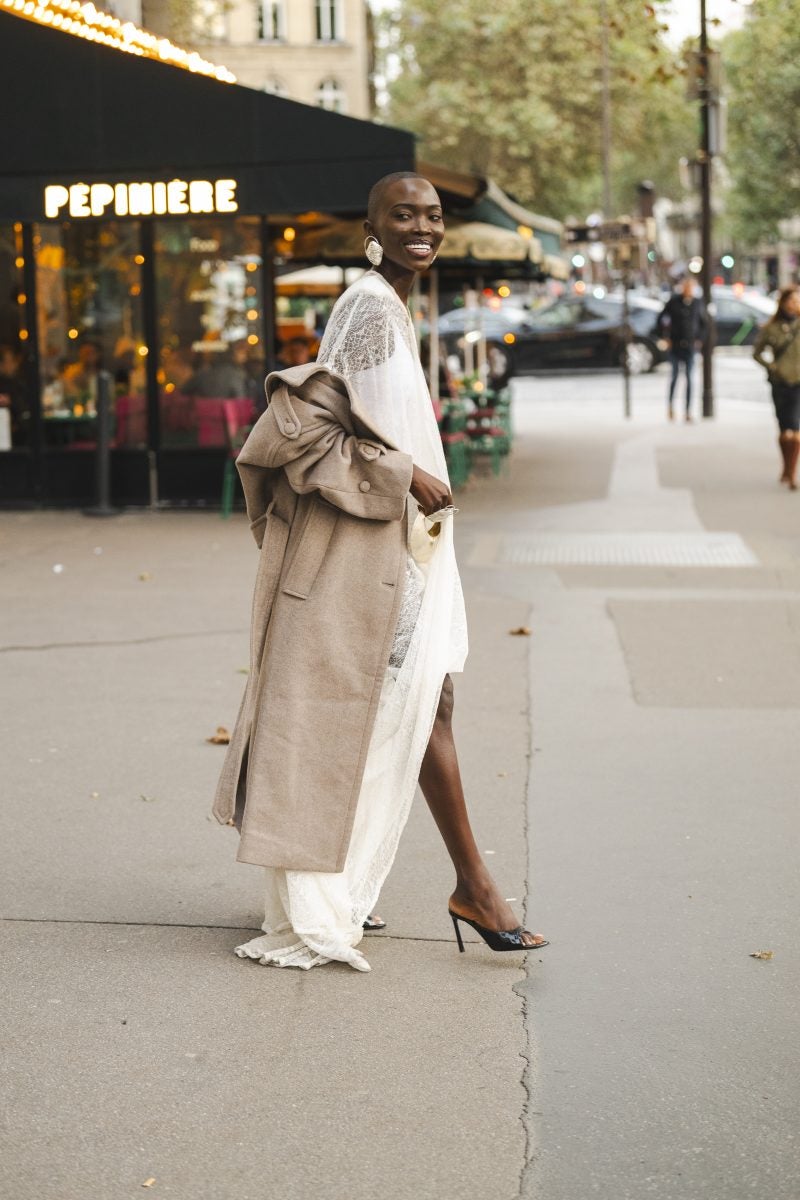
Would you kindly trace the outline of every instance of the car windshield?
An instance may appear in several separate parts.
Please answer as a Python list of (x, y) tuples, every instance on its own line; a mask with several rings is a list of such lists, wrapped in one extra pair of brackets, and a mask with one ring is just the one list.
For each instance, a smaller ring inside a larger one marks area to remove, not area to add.
[(485, 327), (501, 325), (505, 328), (514, 328), (529, 318), (530, 314), (524, 309), (516, 306), (505, 305), (497, 309), (486, 307), (479, 308), (475, 307), (453, 309), (439, 317), (440, 328), (456, 330), (469, 330), (478, 329), (481, 319)]
[(571, 327), (577, 324), (581, 317), (582, 303), (576, 300), (560, 300), (547, 307), (536, 311), (531, 318), (531, 324), (537, 328), (558, 328)]

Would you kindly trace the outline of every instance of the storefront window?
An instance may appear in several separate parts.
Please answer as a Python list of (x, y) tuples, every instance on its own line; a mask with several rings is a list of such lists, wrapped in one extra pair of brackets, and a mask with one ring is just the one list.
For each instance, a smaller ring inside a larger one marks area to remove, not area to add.
[(160, 394), (161, 441), (162, 447), (226, 447), (232, 426), (240, 427), (251, 423), (263, 396), (264, 361), (262, 341), (262, 264), (259, 220), (252, 218), (216, 220), (211, 218), (156, 223), (156, 267), (160, 354), (158, 375)]
[(22, 277), (23, 257), (21, 225), (0, 225), (0, 452), (27, 446), (30, 439), (30, 405), (25, 380), (25, 367), (27, 332), (24, 325), (24, 298)]
[(142, 332), (141, 271), (143, 259), (139, 251), (139, 225), (132, 221), (38, 226), (35, 235), (42, 410), (46, 446), (69, 449), (92, 448), (96, 437), (98, 390), (101, 385), (98, 371), (106, 372), (113, 409), (114, 445), (119, 448), (135, 448), (147, 445), (145, 362), (148, 351)]

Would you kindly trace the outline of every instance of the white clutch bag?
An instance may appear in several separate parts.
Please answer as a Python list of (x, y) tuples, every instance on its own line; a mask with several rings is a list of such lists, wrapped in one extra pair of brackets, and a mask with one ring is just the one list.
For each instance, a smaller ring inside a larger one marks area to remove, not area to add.
[(454, 506), (450, 505), (427, 516), (419, 511), (411, 529), (409, 540), (409, 550), (415, 562), (421, 565), (428, 563), (433, 556), (441, 530), (443, 521), (452, 518), (459, 510)]

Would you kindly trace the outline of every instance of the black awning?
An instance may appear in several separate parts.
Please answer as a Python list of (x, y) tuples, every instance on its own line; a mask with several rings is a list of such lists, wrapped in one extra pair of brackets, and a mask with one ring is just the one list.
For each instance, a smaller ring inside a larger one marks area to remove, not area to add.
[(240, 86), (221, 83), (150, 59), (137, 57), (39, 25), (6, 13), (0, 13), (0, 56), (5, 100), (0, 132), (0, 220), (38, 220), (44, 217), (44, 187), (54, 185), (202, 179), (235, 179), (240, 214), (297, 213), (314, 209), (337, 213), (363, 210), (370, 185), (387, 172), (414, 169), (415, 146), (412, 133), (340, 115)]

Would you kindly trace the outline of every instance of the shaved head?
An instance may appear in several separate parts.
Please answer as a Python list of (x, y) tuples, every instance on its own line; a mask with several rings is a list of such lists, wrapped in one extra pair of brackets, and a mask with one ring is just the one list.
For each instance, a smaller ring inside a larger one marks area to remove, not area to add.
[(379, 213), (385, 192), (395, 183), (407, 179), (416, 179), (430, 182), (414, 171), (400, 171), (386, 175), (376, 182), (369, 193), (367, 208), (367, 219), (374, 222)]

